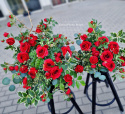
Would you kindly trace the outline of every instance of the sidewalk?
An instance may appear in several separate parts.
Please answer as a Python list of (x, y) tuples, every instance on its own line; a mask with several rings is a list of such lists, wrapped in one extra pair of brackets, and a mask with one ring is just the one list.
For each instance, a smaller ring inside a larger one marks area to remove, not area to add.
[[(88, 23), (92, 18), (96, 19), (100, 22), (102, 22), (102, 29), (106, 31), (106, 35), (110, 35), (110, 32), (118, 32), (118, 30), (123, 29), (125, 32), (125, 1), (121, 0), (84, 0), (86, 1), (76, 2), (72, 3), (72, 4), (56, 7), (52, 9), (38, 12), (31, 15), (32, 21), (34, 25), (34, 29), (41, 19), (52, 16), (59, 24), (54, 29), (54, 33), (60, 33), (64, 34), (69, 38), (73, 40), (74, 36), (74, 33), (84, 33), (85, 31), (88, 27)], [(8, 87), (10, 86), (6, 86), (2, 85), (2, 79), (7, 76), (10, 77), (12, 76), (11, 73), (5, 74), (4, 73), (1, 67), (0, 68), (0, 114), (50, 114), (50, 113), (47, 107), (47, 104), (40, 102), (38, 106), (36, 108), (32, 106), (28, 109), (25, 108), (23, 104), (18, 104), (16, 103), (18, 98), (17, 91), (23, 91), (25, 90), (17, 85), (17, 90), (13, 92), (9, 92)], [(82, 110), (85, 114), (91, 114), (91, 104), (87, 98), (83, 93), (84, 87), (81, 87), (79, 90), (76, 88), (73, 90), (75, 94), (76, 98), (76, 101), (79, 105)], [(111, 94), (110, 88), (106, 88), (105, 84), (101, 82), (98, 86), (97, 93), (98, 93), (97, 98), (97, 102), (100, 103), (106, 103), (110, 101), (113, 97), (112, 92)], [(62, 113), (69, 109), (70, 108), (72, 104), (69, 102), (63, 101), (62, 95), (58, 93), (54, 96), (55, 104), (55, 106), (57, 113)], [(98, 107), (97, 105), (97, 113), (95, 114), (125, 114), (120, 112), (118, 106), (116, 102), (115, 101), (112, 105), (104, 107)], [(5, 32), (13, 33), (15, 36), (19, 33), (16, 27), (11, 28), (7, 28), (6, 23), (10, 20), (3, 20), (5, 21), (0, 21), (0, 40), (4, 39), (3, 34)], [(3, 49), (6, 45), (1, 43), (0, 46), (1, 51), (0, 52), (0, 64), (4, 62), (5, 61), (12, 63), (14, 61), (11, 59), (13, 54), (11, 51), (7, 51)], [(117, 90), (119, 96), (124, 107), (125, 109), (125, 80), (121, 82), (117, 79), (116, 83), (115, 81), (115, 86)], [(31, 26), (28, 17), (19, 17), (19, 19), (24, 21), (23, 22), (29, 27)], [(78, 113), (75, 108), (68, 114), (78, 114)], [(86, 73), (84, 73), (83, 78), (84, 76), (84, 81), (86, 78)], [(91, 86), (89, 91), (90, 97), (91, 95)]]

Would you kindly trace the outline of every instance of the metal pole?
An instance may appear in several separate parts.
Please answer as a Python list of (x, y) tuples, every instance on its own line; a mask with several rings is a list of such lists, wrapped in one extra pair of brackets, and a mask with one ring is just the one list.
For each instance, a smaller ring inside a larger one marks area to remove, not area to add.
[(87, 89), (90, 77), (90, 74), (88, 72), (87, 76), (86, 83), (84, 91), (84, 94), (86, 94), (86, 89)]

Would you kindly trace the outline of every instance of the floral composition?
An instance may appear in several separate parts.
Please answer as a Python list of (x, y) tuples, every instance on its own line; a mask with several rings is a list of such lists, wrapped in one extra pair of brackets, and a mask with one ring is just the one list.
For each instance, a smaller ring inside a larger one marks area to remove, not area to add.
[(99, 24), (101, 23), (97, 23), (97, 20), (93, 19), (92, 21), (88, 23), (89, 27), (86, 32), (88, 33), (80, 34), (82, 33), (76, 34), (78, 33), (74, 34), (76, 41), (76, 42), (80, 47), (80, 49), (77, 54), (78, 63), (75, 69), (76, 73), (78, 70), (79, 72), (82, 70), (86, 71), (91, 74), (95, 74), (94, 75), (95, 78), (99, 78), (101, 80), (105, 80), (106, 77), (103, 75), (101, 75), (100, 71), (105, 72), (109, 72), (107, 71), (114, 72), (116, 73), (112, 76), (114, 79), (115, 80), (117, 76), (119, 79), (123, 79), (125, 76), (125, 68), (124, 70), (125, 62), (125, 48), (119, 45), (119, 44), (123, 45), (124, 42), (125, 44), (125, 31), (124, 33), (121, 29), (117, 34), (115, 33), (111, 33), (111, 36), (105, 36), (105, 31), (101, 31), (102, 25)]
[[(33, 25), (31, 29), (30, 29), (23, 24), (20, 20), (13, 15), (9, 15), (10, 20), (7, 24), (8, 27), (13, 27), (11, 26), (15, 25), (20, 29), (20, 33), (18, 36), (14, 36), (12, 33), (8, 33), (6, 32), (2, 35), (6, 38), (1, 41), (5, 42), (9, 45), (4, 49), (10, 49), (14, 51), (15, 52), (13, 56), (14, 60), (16, 61), (12, 64), (5, 62), (1, 65), (6, 74), (9, 71), (13, 73), (12, 78), (12, 79), (5, 77), (2, 82), (5, 85), (9, 85), (11, 80), (12, 80), (14, 84), (18, 84), (23, 85), (24, 91), (22, 92), (19, 91), (18, 94), (20, 98), (17, 103), (24, 103), (26, 107), (33, 104), (37, 107), (38, 101), (49, 102), (55, 92), (59, 90), (64, 93), (64, 99), (69, 100), (69, 98), (73, 97), (69, 88), (69, 86), (75, 87), (75, 84), (79, 89), (80, 85), (80, 84), (84, 86), (85, 84), (83, 80), (82, 81), (82, 76), (76, 76), (83, 71), (83, 67), (77, 66), (75, 69), (75, 67), (77, 63), (70, 61), (76, 61), (77, 59), (73, 57), (76, 54), (72, 52), (76, 49), (75, 48), (74, 46), (69, 46), (69, 44), (73, 44), (75, 42), (72, 42), (66, 37), (62, 34), (60, 34), (54, 35), (52, 29), (58, 23), (50, 17), (51, 18), (46, 18), (39, 23), (36, 28), (37, 29), (33, 31)], [(10, 91), (14, 91), (15, 89), (15, 85), (10, 85), (9, 89)], [(51, 94), (50, 90), (53, 85), (54, 89), (52, 93)], [(25, 29), (25, 32), (22, 32), (22, 29)], [(15, 39), (16, 41), (18, 43), (15, 43)], [(31, 24), (32, 26), (32, 23), (30, 19)], [(19, 22), (19, 24), (16, 23)]]

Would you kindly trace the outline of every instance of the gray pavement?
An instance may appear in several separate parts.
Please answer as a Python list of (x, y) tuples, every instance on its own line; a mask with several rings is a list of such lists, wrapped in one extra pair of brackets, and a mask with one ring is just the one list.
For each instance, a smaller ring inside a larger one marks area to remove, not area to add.
[[(97, 20), (102, 22), (103, 29), (106, 31), (106, 35), (109, 35), (110, 32), (118, 32), (118, 30), (123, 29), (125, 32), (125, 1), (123, 0), (84, 0), (86, 1), (76, 2), (70, 4), (57, 7), (43, 11), (40, 11), (31, 15), (32, 21), (34, 25), (34, 29), (41, 19), (42, 18), (48, 17), (52, 16), (54, 19), (58, 21), (59, 25), (54, 28), (54, 32), (56, 33), (60, 33), (64, 34), (69, 38), (73, 40), (74, 36), (74, 33), (85, 33), (85, 31), (88, 27), (87, 23), (93, 18), (97, 19)], [(16, 85), (17, 87), (16, 91), (12, 92), (9, 92), (8, 87), (9, 86), (6, 86), (2, 85), (2, 79), (7, 76), (7, 77), (11, 77), (11, 73), (5, 74), (4, 73), (2, 69), (1, 67), (0, 70), (0, 114), (50, 114), (46, 104), (40, 101), (37, 107), (31, 106), (27, 109), (25, 108), (23, 104), (18, 104), (16, 103), (18, 98), (17, 91), (23, 91), (24, 89), (20, 86)], [(85, 114), (91, 114), (91, 104), (87, 98), (83, 93), (83, 91), (84, 87), (80, 87), (80, 89), (74, 88), (73, 90), (75, 94), (76, 98), (76, 101), (79, 105), (82, 110)], [(104, 83), (99, 83), (98, 86), (97, 93), (98, 93), (97, 97), (97, 101), (100, 103), (106, 103), (110, 101), (113, 97), (112, 92), (111, 94), (110, 88), (106, 88)], [(62, 113), (69, 109), (70, 108), (72, 104), (69, 102), (63, 101), (62, 95), (60, 93), (56, 93), (54, 96), (56, 112), (58, 113)], [(97, 113), (95, 114), (125, 114), (120, 112), (116, 102), (115, 101), (112, 105), (104, 107), (98, 107), (97, 105)], [(122, 103), (125, 109), (125, 80), (123, 81), (116, 80), (116, 82), (114, 83)], [(6, 45), (1, 43), (0, 46), (0, 65), (4, 61), (10, 62), (11, 63), (13, 62), (12, 58), (12, 54), (14, 54), (10, 51), (7, 51), (3, 49)], [(5, 32), (12, 32), (15, 36), (19, 33), (17, 29), (15, 27), (11, 28), (7, 28), (5, 24), (9, 21), (7, 20), (3, 20), (5, 21), (0, 21), (0, 39), (4, 39), (3, 34)], [(19, 19), (24, 21), (23, 22), (29, 27), (30, 27), (30, 23), (29, 22), (28, 17), (19, 17)], [(78, 113), (75, 108), (68, 114), (78, 114)], [(84, 73), (83, 78), (86, 79), (86, 73)], [(90, 86), (89, 93), (91, 97), (91, 88)]]

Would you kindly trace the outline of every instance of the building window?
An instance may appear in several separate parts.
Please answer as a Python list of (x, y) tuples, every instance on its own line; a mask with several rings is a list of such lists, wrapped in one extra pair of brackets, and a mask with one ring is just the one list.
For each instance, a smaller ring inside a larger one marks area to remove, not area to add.
[(52, 0), (52, 2), (54, 6), (57, 5), (61, 4), (66, 3), (66, 0)]
[(26, 3), (29, 10), (29, 11), (33, 11), (41, 9), (41, 7), (39, 1), (40, 0), (25, 0)]
[(1, 10), (0, 11), (0, 17), (3, 17), (3, 14)]
[(21, 0), (7, 0), (10, 7), (14, 15), (23, 14), (24, 10), (23, 4), (22, 4)]

